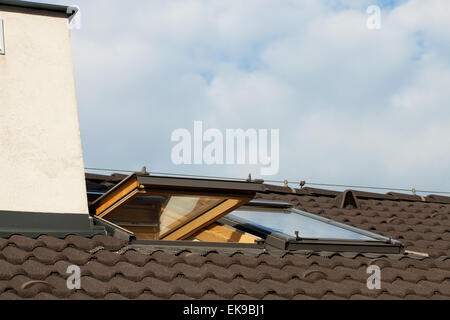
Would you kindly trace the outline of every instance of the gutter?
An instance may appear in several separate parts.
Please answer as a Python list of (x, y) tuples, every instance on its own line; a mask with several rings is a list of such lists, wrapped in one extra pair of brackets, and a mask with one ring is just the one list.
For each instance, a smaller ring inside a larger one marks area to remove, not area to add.
[(25, 8), (31, 9), (42, 10), (61, 13), (65, 13), (70, 20), (77, 14), (78, 8), (74, 6), (68, 6), (51, 4), (32, 2), (27, 1), (11, 0), (0, 0), (0, 5)]

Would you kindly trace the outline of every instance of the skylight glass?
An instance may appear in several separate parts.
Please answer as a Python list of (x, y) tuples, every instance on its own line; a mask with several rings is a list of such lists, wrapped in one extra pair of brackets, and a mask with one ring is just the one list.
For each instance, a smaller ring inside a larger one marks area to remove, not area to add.
[(245, 225), (256, 227), (269, 233), (274, 233), (290, 239), (296, 239), (296, 230), (300, 239), (325, 239), (342, 240), (383, 241), (388, 239), (378, 235), (355, 228), (298, 210), (294, 209), (284, 209), (243, 207), (226, 216)]
[(163, 237), (171, 231), (194, 219), (223, 202), (224, 198), (209, 196), (174, 196), (152, 195), (146, 194), (137, 196), (118, 209), (108, 215), (107, 219), (119, 225), (123, 225), (128, 227), (151, 226), (157, 227), (158, 231), (158, 238)]
[(188, 221), (198, 216), (223, 202), (222, 198), (209, 197), (205, 196), (192, 197), (173, 196), (168, 199), (166, 206), (165, 204), (160, 215), (160, 232), (162, 237), (168, 232), (182, 225)]

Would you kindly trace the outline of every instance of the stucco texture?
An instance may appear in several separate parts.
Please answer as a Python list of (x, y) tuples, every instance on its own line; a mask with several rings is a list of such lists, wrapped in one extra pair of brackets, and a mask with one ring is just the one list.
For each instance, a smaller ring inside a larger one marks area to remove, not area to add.
[(0, 5), (0, 16), (4, 22), (4, 29), (6, 54), (0, 56), (0, 210), (60, 213), (79, 213), (84, 214), (88, 212), (85, 188), (84, 171), (75, 89), (69, 30), (66, 16), (27, 9), (14, 10)]

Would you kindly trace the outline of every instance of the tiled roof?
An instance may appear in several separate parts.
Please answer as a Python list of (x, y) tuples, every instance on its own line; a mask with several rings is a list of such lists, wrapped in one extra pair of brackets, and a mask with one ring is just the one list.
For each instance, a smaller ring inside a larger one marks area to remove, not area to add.
[[(447, 197), (440, 197), (435, 200), (423, 201), (419, 198), (418, 200), (412, 200), (409, 195), (379, 195), (360, 192), (354, 192), (361, 208), (348, 207), (343, 209), (339, 207), (334, 197), (326, 195), (328, 191), (321, 194), (319, 190), (312, 191), (308, 190), (297, 190), (297, 194), (288, 194), (291, 190), (277, 188), (278, 193), (258, 194), (257, 198), (269, 200), (280, 200), (292, 203), (296, 208), (359, 228), (401, 241), (408, 250), (426, 253), (433, 257), (450, 256), (450, 203), (446, 203)], [(397, 200), (402, 198), (410, 200)]]
[[(14, 236), (9, 239), (0, 239), (0, 299), (53, 299), (57, 298), (70, 299), (285, 299), (363, 299), (419, 298), (448, 299), (450, 295), (450, 258), (439, 259), (412, 257), (401, 255), (377, 255), (350, 253), (305, 252), (287, 253), (246, 252), (246, 250), (188, 250), (180, 248), (136, 247), (109, 237), (97, 236), (92, 239), (70, 236), (63, 240), (43, 236), (35, 240), (19, 236)], [(378, 265), (382, 270), (382, 289), (370, 291), (366, 285), (368, 276), (366, 270), (369, 265)], [(81, 289), (72, 291), (66, 288), (67, 267), (73, 264), (81, 267)]]
[[(52, 299), (56, 298), (73, 299), (323, 299), (450, 299), (450, 198), (434, 196), (424, 198), (397, 194), (386, 195), (360, 192), (354, 192), (359, 209), (351, 202), (342, 209), (341, 192), (305, 188), (297, 191), (289, 188), (267, 186), (267, 193), (258, 194), (257, 198), (290, 202), (297, 208), (402, 241), (407, 250), (429, 254), (429, 258), (413, 254), (390, 255), (299, 251), (295, 252), (269, 251), (256, 249), (199, 247), (193, 248), (147, 245), (134, 245), (109, 237), (99, 236), (89, 239), (71, 235), (63, 240), (44, 236), (34, 239), (17, 236), (0, 240), (0, 299)], [(67, 267), (73, 264), (81, 268), (81, 290), (71, 290), (66, 288)], [(367, 285), (367, 268), (370, 264), (381, 267), (381, 290), (368, 290)], [(106, 179), (99, 176), (88, 180), (88, 188), (108, 188), (120, 181), (120, 177)]]

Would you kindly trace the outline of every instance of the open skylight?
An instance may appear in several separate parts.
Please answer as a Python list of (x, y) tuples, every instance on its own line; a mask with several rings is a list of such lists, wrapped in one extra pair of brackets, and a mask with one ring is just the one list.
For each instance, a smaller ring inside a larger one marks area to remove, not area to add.
[(342, 251), (384, 253), (400, 253), (403, 248), (401, 243), (395, 240), (296, 209), (290, 203), (271, 201), (253, 200), (257, 192), (264, 193), (264, 185), (259, 183), (216, 180), (177, 178), (133, 174), (93, 201), (90, 206), (91, 214), (131, 232), (137, 240), (157, 240), (176, 241), (183, 240), (219, 243), (233, 243), (262, 245), (266, 247), (284, 250), (310, 250), (338, 252)]
[(134, 233), (137, 239), (156, 240), (183, 240), (212, 224), (217, 220), (251, 200), (257, 191), (261, 191), (261, 185), (256, 183), (176, 178), (172, 178), (133, 174), (94, 201), (90, 206), (90, 210), (93, 215), (106, 220)]

